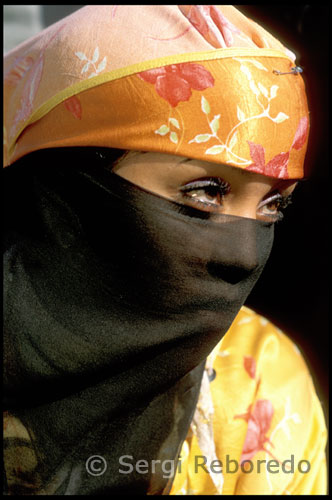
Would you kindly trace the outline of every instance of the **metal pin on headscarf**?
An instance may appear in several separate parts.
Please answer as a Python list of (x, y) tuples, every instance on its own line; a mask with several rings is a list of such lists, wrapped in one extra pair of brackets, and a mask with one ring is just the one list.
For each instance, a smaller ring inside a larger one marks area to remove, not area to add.
[(281, 72), (278, 70), (273, 70), (273, 73), (277, 75), (294, 74), (299, 74), (303, 72), (303, 69), (299, 66), (294, 66), (296, 67), (292, 67), (290, 72)]

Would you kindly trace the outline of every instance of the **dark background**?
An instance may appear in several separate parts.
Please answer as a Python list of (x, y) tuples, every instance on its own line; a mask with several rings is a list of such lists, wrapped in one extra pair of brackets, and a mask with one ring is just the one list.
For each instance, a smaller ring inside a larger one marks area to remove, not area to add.
[[(302, 352), (311, 370), (317, 390), (327, 416), (328, 386), (328, 373), (329, 265), (330, 256), (329, 245), (329, 223), (330, 217), (328, 171), (328, 111), (329, 107), (328, 88), (329, 56), (328, 48), (329, 42), (329, 5), (316, 3), (310, 4), (235, 5), (242, 13), (259, 23), (297, 55), (296, 63), (304, 69), (303, 76), (306, 86), (311, 116), (311, 129), (306, 164), (306, 168), (312, 172), (308, 181), (301, 182), (294, 194), (294, 202), (287, 210), (285, 220), (276, 226), (276, 236), (274, 248), (269, 262), (261, 278), (247, 301), (248, 305), (271, 320), (294, 340)], [(45, 27), (83, 6), (77, 5), (41, 5)]]
[(306, 164), (310, 177), (296, 188), (293, 204), (287, 209), (284, 221), (276, 227), (275, 245), (270, 259), (259, 282), (248, 300), (249, 305), (269, 318), (289, 335), (299, 347), (311, 369), (316, 387), (327, 415), (328, 387), (328, 361), (329, 353), (328, 344), (330, 256), (329, 239), (330, 208), (329, 204), (330, 188), (328, 180), (328, 115), (329, 105), (328, 84), (329, 62), (329, 5), (316, 3), (314, 4), (242, 5), (237, 6), (244, 14), (256, 21), (273, 34), (285, 45), (297, 55), (296, 64), (301, 66), (304, 70), (302, 74), (305, 82), (309, 104), (311, 128)]

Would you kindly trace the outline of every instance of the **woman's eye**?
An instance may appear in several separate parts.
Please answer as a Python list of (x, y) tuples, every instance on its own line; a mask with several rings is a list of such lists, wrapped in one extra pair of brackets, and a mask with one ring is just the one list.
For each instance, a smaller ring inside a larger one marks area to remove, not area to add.
[(208, 188), (192, 190), (186, 192), (186, 196), (193, 198), (197, 201), (199, 201), (205, 203), (211, 203), (219, 205), (222, 203), (222, 194), (218, 188), (217, 188), (212, 187)]
[(223, 197), (229, 192), (230, 188), (229, 184), (221, 179), (217, 178), (211, 179), (206, 179), (195, 181), (191, 183), (187, 184), (180, 189), (182, 196), (188, 201), (192, 202), (196, 204), (221, 206), (223, 202)]
[(275, 214), (280, 210), (281, 200), (277, 199), (276, 199), (272, 201), (264, 205), (263, 204), (262, 211), (264, 213), (271, 214)]
[(279, 194), (277, 194), (264, 201), (259, 205), (259, 210), (261, 214), (267, 216), (275, 218), (277, 220), (282, 220), (283, 216), (282, 210), (286, 208), (291, 202), (291, 196), (286, 197)]

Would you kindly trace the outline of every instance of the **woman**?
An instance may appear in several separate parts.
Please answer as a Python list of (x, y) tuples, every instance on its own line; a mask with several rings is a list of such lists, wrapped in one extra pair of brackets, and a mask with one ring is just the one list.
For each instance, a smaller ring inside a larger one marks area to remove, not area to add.
[(303, 81), (293, 55), (274, 38), (231, 6), (86, 6), (7, 54), (5, 69), (5, 170), (8, 189), (5, 252), (6, 439), (5, 470), (9, 494), (177, 494), (324, 493), (326, 425), (307, 367), (291, 340), (265, 319), (243, 306), (268, 258), (273, 240), (273, 228), (297, 183), (303, 176), (309, 121)]

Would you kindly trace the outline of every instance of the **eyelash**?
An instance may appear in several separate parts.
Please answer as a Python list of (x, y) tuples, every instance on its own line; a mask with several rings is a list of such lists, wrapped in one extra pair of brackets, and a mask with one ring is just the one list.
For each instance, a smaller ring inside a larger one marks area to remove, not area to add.
[[(216, 203), (203, 202), (203, 201), (197, 199), (188, 193), (199, 190), (203, 190), (207, 193), (213, 191), (212, 197), (215, 197), (218, 193), (220, 197), (220, 206), (222, 203), (223, 197), (230, 192), (231, 186), (226, 182), (219, 178), (206, 178), (204, 179), (195, 181), (185, 186), (180, 189), (180, 194), (182, 198), (204, 209), (208, 207), (215, 207)], [(277, 213), (273, 214), (263, 214), (267, 217), (274, 220), (274, 222), (280, 222), (284, 217), (283, 211), (292, 201), (292, 195), (284, 196), (278, 192), (272, 193), (268, 199), (262, 201), (258, 208), (268, 207), (272, 203), (277, 203)]]
[(215, 206), (215, 203), (204, 202), (195, 198), (193, 195), (187, 194), (193, 191), (203, 190), (207, 193), (211, 194), (213, 191), (212, 198), (219, 194), (221, 199), (230, 191), (230, 185), (226, 182), (221, 179), (217, 178), (206, 178), (204, 179), (195, 181), (185, 186), (180, 189), (182, 196), (188, 200), (188, 198), (194, 203), (198, 205), (207, 206)]
[(277, 213), (272, 215), (265, 214), (268, 217), (274, 218), (276, 222), (280, 222), (284, 218), (284, 214), (283, 212), (292, 202), (292, 195), (283, 196), (283, 195), (279, 193), (275, 193), (265, 200), (264, 199), (259, 207), (260, 208), (267, 207), (273, 203), (277, 203)]

